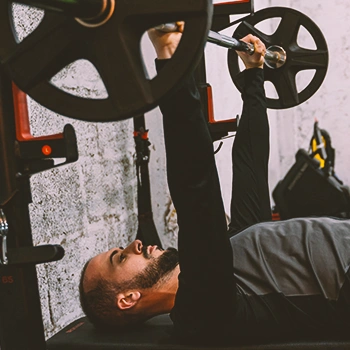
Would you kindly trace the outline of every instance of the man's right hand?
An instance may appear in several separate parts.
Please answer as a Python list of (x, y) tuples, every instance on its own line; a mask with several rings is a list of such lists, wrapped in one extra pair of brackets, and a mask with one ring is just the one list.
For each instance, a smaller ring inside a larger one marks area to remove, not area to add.
[(236, 51), (244, 63), (246, 68), (246, 69), (255, 68), (263, 68), (264, 64), (264, 57), (266, 52), (266, 48), (263, 42), (257, 37), (250, 34), (241, 39), (241, 40), (245, 42), (250, 43), (254, 45), (255, 50), (254, 54), (250, 55), (249, 53), (241, 51)]
[(184, 28), (184, 22), (176, 22), (178, 27), (177, 31), (173, 32), (164, 32), (154, 29), (150, 29), (148, 32), (149, 37), (156, 51), (158, 59), (167, 59), (171, 58), (176, 50), (179, 43), (181, 39)]

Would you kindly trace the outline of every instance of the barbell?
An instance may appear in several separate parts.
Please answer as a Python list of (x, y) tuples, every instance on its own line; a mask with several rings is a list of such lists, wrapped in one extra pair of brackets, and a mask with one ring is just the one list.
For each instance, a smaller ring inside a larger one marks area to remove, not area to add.
[[(14, 27), (12, 15), (12, 0), (0, 1), (0, 62), (17, 86), (40, 104), (60, 114), (80, 120), (105, 122), (120, 120), (136, 116), (154, 108), (180, 84), (195, 68), (201, 59), (208, 37), (213, 11), (211, 0), (183, 0), (169, 1), (147, 0), (72, 0), (68, 2), (63, 0), (21, 0), (15, 1), (46, 10), (44, 18), (33, 32), (22, 41), (18, 40)], [(290, 39), (294, 37), (286, 26), (286, 21), (291, 24), (294, 32), (301, 24), (299, 20), (307, 17), (294, 10), (281, 8), (277, 13), (271, 8), (256, 13), (241, 24), (239, 33), (235, 32), (234, 37), (243, 37), (247, 30), (258, 37), (269, 47), (270, 37), (254, 28), (254, 22), (263, 17), (283, 17), (276, 36), (271, 35), (271, 40), (285, 49), (287, 54), (286, 64), (279, 69), (273, 69), (277, 93), (284, 82), (293, 97), (293, 103), (282, 104), (276, 108), (286, 108), (298, 104), (312, 93), (305, 93), (300, 99), (295, 84), (285, 78), (288, 74), (295, 77), (297, 71), (304, 67), (294, 65), (295, 55), (304, 50)], [(171, 61), (155, 78), (149, 79), (145, 70), (140, 47), (141, 38), (146, 31), (162, 23), (171, 23), (180, 20), (185, 21), (186, 27), (179, 45)], [(80, 59), (86, 59), (94, 65), (100, 76), (108, 94), (106, 98), (94, 99), (78, 97), (60, 89), (52, 83), (52, 78), (68, 65)], [(312, 56), (320, 58), (322, 50), (323, 57), (318, 66), (308, 60), (308, 69), (315, 66), (319, 73), (317, 83), (324, 78), (328, 62), (328, 52), (324, 43), (321, 49), (311, 50)], [(239, 85), (233, 78), (239, 71), (239, 66), (235, 62), (234, 50), (229, 50), (228, 60), (230, 73), (235, 84), (240, 89)], [(314, 23), (309, 19), (315, 35), (323, 38), (322, 34)], [(312, 81), (310, 91), (315, 92), (317, 84)], [(282, 77), (282, 81), (277, 80), (277, 76)], [(285, 100), (284, 94), (280, 100)], [(293, 11), (294, 17), (289, 14)]]
[[(255, 51), (255, 48), (253, 44), (244, 42), (237, 39), (233, 37), (229, 37), (211, 30), (209, 30), (207, 41), (211, 43), (215, 44), (219, 46), (238, 51), (243, 51), (248, 53), (252, 55)], [(285, 64), (287, 56), (285, 51), (282, 47), (275, 45), (268, 47), (264, 56), (265, 60), (265, 64), (269, 67), (273, 69), (280, 68)], [(178, 30), (178, 27), (176, 23), (166, 23), (155, 27), (156, 30), (163, 32), (174, 32)]]
[[(265, 59), (264, 73), (265, 81), (271, 82), (276, 91), (278, 98), (267, 97), (267, 107), (273, 109), (282, 109), (294, 107), (304, 102), (314, 95), (323, 82), (327, 72), (329, 59), (327, 43), (320, 29), (310, 18), (300, 12), (293, 9), (282, 7), (274, 7), (261, 10), (244, 19), (234, 32), (232, 38), (209, 30), (207, 41), (231, 49), (228, 53), (228, 66), (232, 80), (240, 92), (243, 88), (243, 83), (239, 74), (240, 70), (238, 56), (235, 51), (243, 51), (254, 52), (254, 47), (239, 40), (250, 33), (257, 36), (265, 45), (268, 49)], [(317, 49), (308, 49), (298, 44), (298, 37), (301, 26), (310, 35)], [(281, 19), (277, 28), (271, 35), (267, 35), (257, 28), (260, 23), (270, 19)], [(314, 74), (305, 86), (299, 91), (296, 80), (299, 72), (314, 70)], [(175, 23), (170, 23), (163, 26), (158, 26), (159, 30), (175, 30)]]

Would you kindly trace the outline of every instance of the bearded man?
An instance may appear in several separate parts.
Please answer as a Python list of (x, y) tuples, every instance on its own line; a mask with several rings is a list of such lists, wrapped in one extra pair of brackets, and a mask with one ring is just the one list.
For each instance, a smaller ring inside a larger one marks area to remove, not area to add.
[[(227, 227), (211, 139), (194, 79), (192, 74), (176, 93), (161, 104), (167, 161), (168, 186), (177, 212), (179, 229), (178, 250), (170, 249), (163, 251), (154, 246), (144, 246), (138, 239), (125, 248), (114, 248), (93, 258), (85, 265), (80, 284), (82, 308), (95, 326), (116, 328), (130, 327), (156, 315), (170, 313), (178, 336), (218, 339), (227, 336), (233, 339), (238, 335), (290, 336), (318, 332), (348, 332), (350, 316), (350, 221), (329, 218), (303, 218), (271, 223), (271, 215), (268, 184), (269, 132), (266, 108), (263, 70), (265, 46), (257, 37), (249, 35), (241, 40), (255, 45), (255, 54), (239, 53), (247, 69), (241, 73), (244, 84), (242, 95), (243, 109), (232, 152), (233, 170), (233, 189), (231, 205), (231, 224)], [(159, 72), (172, 56), (181, 38), (182, 28), (177, 33), (161, 33), (152, 29), (149, 34), (157, 53), (156, 65)]]

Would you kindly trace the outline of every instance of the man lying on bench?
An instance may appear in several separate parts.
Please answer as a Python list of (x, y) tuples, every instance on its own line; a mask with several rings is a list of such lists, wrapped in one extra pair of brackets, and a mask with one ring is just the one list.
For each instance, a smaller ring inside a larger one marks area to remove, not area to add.
[[(350, 324), (350, 221), (330, 218), (303, 218), (277, 222), (268, 222), (271, 218), (268, 184), (269, 129), (266, 111), (263, 70), (265, 46), (258, 38), (248, 34), (243, 40), (254, 44), (257, 52), (253, 55), (239, 53), (247, 69), (242, 74), (246, 85), (242, 94), (244, 104), (241, 119), (232, 151), (233, 169), (233, 193), (231, 205), (231, 221), (228, 230), (223, 206), (211, 139), (201, 108), (200, 97), (193, 77), (189, 76), (180, 89), (160, 105), (163, 116), (167, 163), (168, 184), (177, 213), (179, 226), (178, 252), (174, 249), (161, 250), (154, 246), (143, 246), (141, 241), (135, 241), (125, 248), (114, 248), (91, 259), (83, 269), (80, 288), (82, 308), (96, 327), (128, 328), (161, 313), (170, 313), (178, 336), (198, 336), (202, 339), (245, 336), (257, 336), (286, 337), (303, 334), (348, 333)], [(174, 52), (181, 37), (182, 28), (176, 33), (162, 33), (152, 30), (149, 34), (158, 55), (156, 63), (158, 71), (164, 67)]]

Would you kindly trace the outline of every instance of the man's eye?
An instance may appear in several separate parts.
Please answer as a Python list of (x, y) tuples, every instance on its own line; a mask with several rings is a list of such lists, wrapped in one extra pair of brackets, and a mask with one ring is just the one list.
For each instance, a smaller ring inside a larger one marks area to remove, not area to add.
[(126, 256), (125, 255), (121, 253), (119, 259), (120, 262), (123, 262), (125, 260)]

